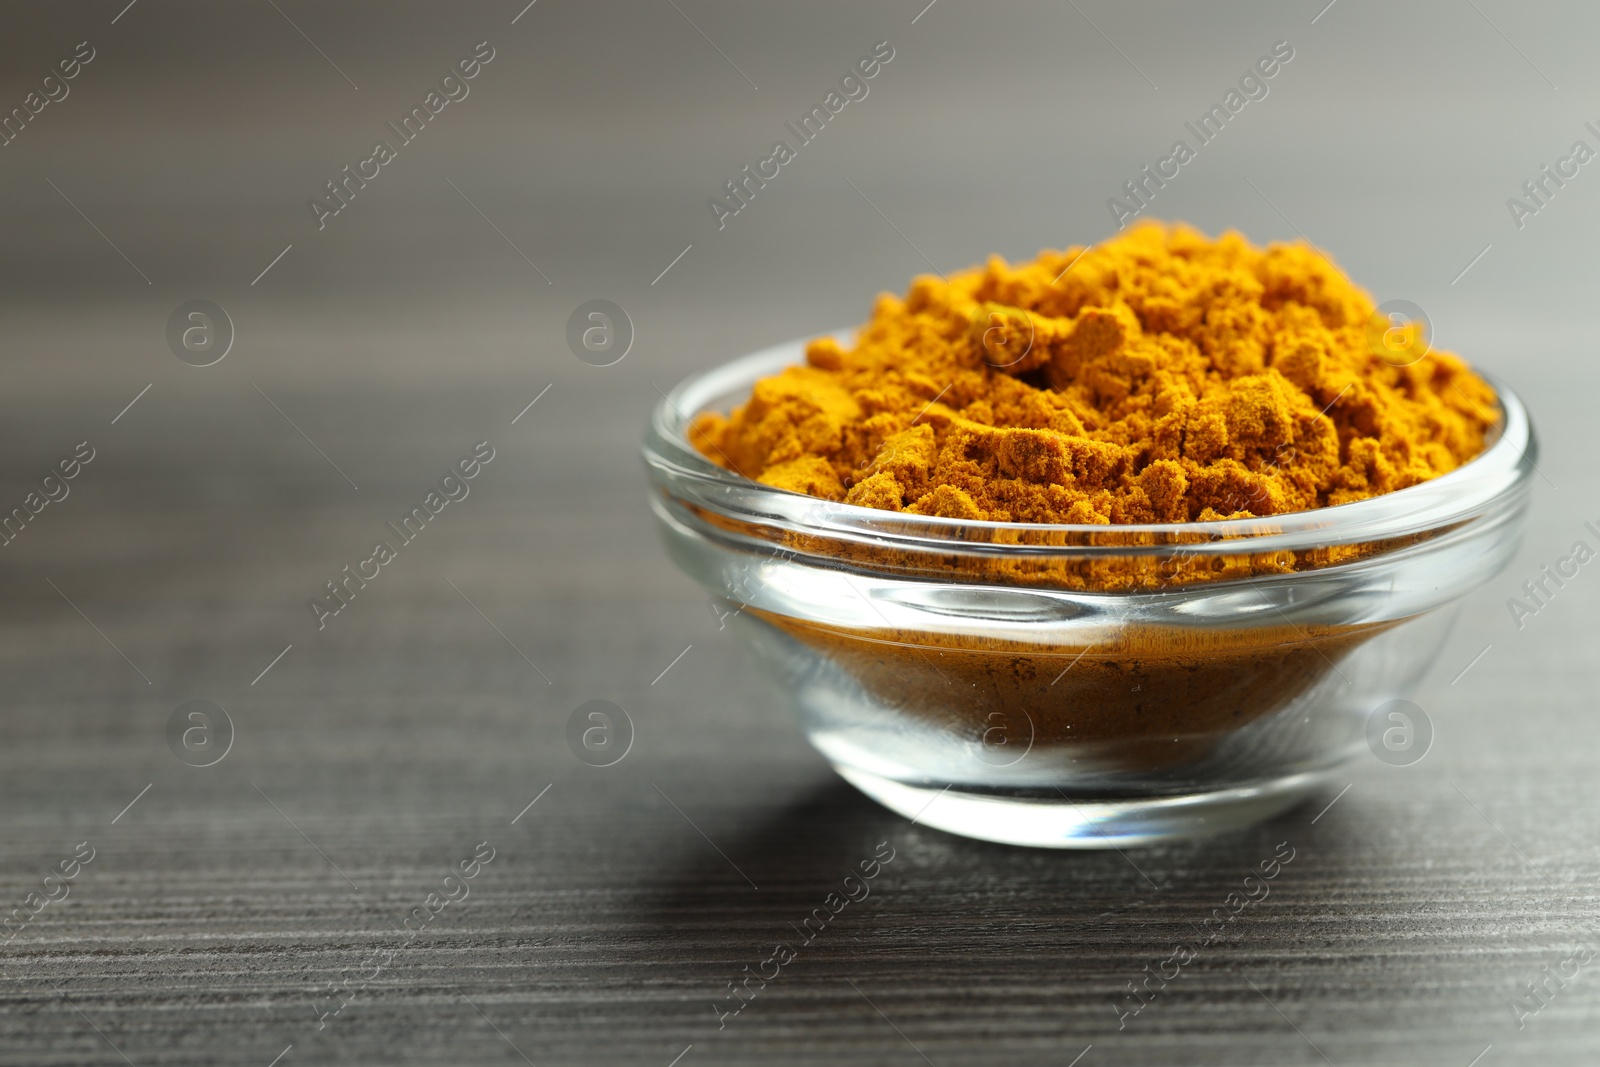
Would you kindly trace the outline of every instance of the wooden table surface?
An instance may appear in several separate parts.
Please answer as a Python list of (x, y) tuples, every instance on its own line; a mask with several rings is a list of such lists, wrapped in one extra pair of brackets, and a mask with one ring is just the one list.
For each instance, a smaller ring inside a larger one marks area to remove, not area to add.
[[(1578, 135), (1596, 15), (1573, 8), (1435, 7), (1403, 16), (1353, 0), (1325, 12), (1257, 5), (1216, 15), (1079, 4), (1126, 57), (1070, 8), (846, 7), (753, 11), (730, 5), (473, 5), (459, 10), (169, 7), (151, 0), (129, 9), (9, 10), (5, 70), (42, 71), (88, 36), (98, 56), (0, 159), (5, 218), (0, 505), (20, 504), (81, 441), (95, 457), (0, 553), (0, 908), (22, 909), (0, 954), (0, 1062), (11, 1064), (1081, 1064), (1583, 1064), (1600, 1058), (1600, 961), (1581, 968), (1520, 1023), (1511, 1004), (1571, 956), (1600, 948), (1596, 579), (1585, 572), (1519, 629), (1504, 603), (1600, 517), (1593, 439), (1592, 239), (1600, 204), (1580, 178), (1519, 231), (1502, 200)], [(1282, 239), (1301, 226), (1377, 290), (1422, 301), (1444, 341), (1516, 384), (1533, 410), (1545, 451), (1527, 543), (1514, 567), (1471, 597), (1417, 700), (1437, 728), (1432, 752), (1414, 767), (1353, 763), (1348, 786), (1246, 833), (1128, 851), (1061, 853), (983, 845), (905, 822), (854, 792), (807, 746), (763, 676), (655, 540), (636, 441), (656, 393), (695, 368), (864, 315), (872, 293), (923, 271), (1110, 233), (1103, 199), (1278, 37), (1299, 49), (1268, 100), (1170, 192), (1166, 213)], [(498, 51), (467, 99), (321, 232), (304, 203), (441, 71), (484, 38)], [(878, 39), (898, 48), (865, 101), (721, 232), (703, 202)], [(322, 630), (307, 605), (481, 440), (494, 460)], [(1118, 1016), (1124, 993), (1285, 841), (1295, 857), (1258, 902), (1134, 1017)], [(892, 852), (866, 899), (847, 907), (735, 1016), (729, 994), (865, 858)], [(639, 340), (614, 368), (584, 366), (565, 347), (567, 315), (596, 296), (627, 307)], [(238, 334), (226, 359), (202, 369), (174, 359), (163, 333), (173, 308), (198, 297), (224, 305)], [(636, 731), (627, 757), (605, 769), (580, 763), (565, 740), (573, 709), (594, 698), (624, 707)], [(214, 766), (187, 766), (168, 742), (174, 712), (193, 699), (224, 708), (234, 737)], [(1402, 154), (1417, 170), (1405, 188), (1375, 179), (1362, 161)], [(1015, 178), (995, 177), (998, 142)], [(477, 854), (470, 882), (446, 878)]]

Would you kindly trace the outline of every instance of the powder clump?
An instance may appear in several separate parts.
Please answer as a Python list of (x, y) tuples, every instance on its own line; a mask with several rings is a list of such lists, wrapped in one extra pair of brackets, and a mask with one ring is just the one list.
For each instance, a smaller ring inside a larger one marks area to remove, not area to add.
[(851, 348), (822, 337), (807, 346), (806, 362), (757, 383), (749, 400), (729, 416), (706, 412), (691, 427), (691, 440), (709, 459), (766, 485), (867, 507), (972, 520), (1112, 524), (1203, 521), (1304, 511), (1388, 493), (1447, 473), (1480, 453), (1499, 409), (1493, 389), (1453, 354), (1423, 349), (1414, 327), (1376, 320), (1372, 299), (1304, 242), (1257, 248), (1232, 231), (1213, 241), (1189, 227), (1143, 223), (1094, 248), (1044, 252), (1031, 263), (1011, 265), (999, 259), (949, 278), (917, 277), (903, 300), (884, 293)]

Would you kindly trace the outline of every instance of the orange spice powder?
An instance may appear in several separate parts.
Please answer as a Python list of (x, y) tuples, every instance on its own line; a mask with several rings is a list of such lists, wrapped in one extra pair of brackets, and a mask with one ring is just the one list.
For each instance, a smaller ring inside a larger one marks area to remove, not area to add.
[(1041, 523), (1189, 522), (1305, 511), (1388, 493), (1449, 472), (1481, 452), (1498, 407), (1493, 389), (1453, 354), (1428, 350), (1415, 324), (1393, 325), (1377, 315), (1372, 299), (1316, 250), (1301, 242), (1258, 248), (1233, 231), (1213, 241), (1189, 227), (1142, 223), (1095, 247), (1042, 252), (1034, 261), (1013, 266), (999, 259), (947, 279), (918, 276), (903, 300), (884, 293), (850, 349), (824, 337), (807, 345), (806, 362), (756, 383), (749, 401), (729, 415), (703, 413), (691, 426), (691, 441), (711, 460), (767, 485), (872, 508), (969, 519)]

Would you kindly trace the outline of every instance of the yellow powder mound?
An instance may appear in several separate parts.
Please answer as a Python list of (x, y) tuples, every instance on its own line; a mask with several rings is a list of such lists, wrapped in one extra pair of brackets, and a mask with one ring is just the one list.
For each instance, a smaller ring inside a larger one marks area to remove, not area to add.
[(1479, 453), (1499, 408), (1492, 388), (1452, 354), (1424, 350), (1413, 326), (1386, 331), (1369, 296), (1304, 243), (1256, 248), (1235, 232), (1213, 241), (1189, 227), (1144, 223), (1092, 249), (1069, 248), (1014, 267), (999, 259), (948, 279), (918, 276), (903, 300), (884, 293), (849, 351), (827, 337), (809, 343), (806, 363), (756, 383), (749, 401), (729, 416), (702, 414), (691, 427), (691, 440), (709, 459), (767, 485), (872, 508), (972, 519), (1042, 523), (1182, 522), (1303, 511), (1388, 493), (1449, 472)]

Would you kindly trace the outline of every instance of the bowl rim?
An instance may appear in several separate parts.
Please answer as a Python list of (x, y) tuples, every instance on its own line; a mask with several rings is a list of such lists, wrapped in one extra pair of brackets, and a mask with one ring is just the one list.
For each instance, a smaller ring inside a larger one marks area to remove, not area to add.
[[(773, 345), (687, 376), (660, 398), (651, 411), (642, 445), (643, 456), (659, 487), (673, 494), (690, 489), (697, 503), (738, 518), (785, 526), (792, 530), (948, 550), (964, 545), (985, 551), (1069, 552), (1105, 551), (1125, 553), (1142, 545), (1160, 552), (1183, 550), (1217, 551), (1219, 542), (1248, 542), (1250, 551), (1313, 548), (1433, 530), (1471, 519), (1524, 495), (1536, 467), (1538, 444), (1528, 412), (1519, 397), (1500, 378), (1473, 368), (1495, 391), (1502, 413), (1497, 436), (1480, 454), (1447, 474), (1392, 492), (1341, 505), (1251, 518), (1175, 523), (1121, 524), (1058, 524), (959, 519), (894, 512), (834, 501), (768, 486), (711, 462), (689, 443), (687, 430), (694, 417), (724, 399), (742, 404), (756, 380), (803, 361), (805, 345), (818, 334)], [(854, 328), (830, 334), (843, 344), (852, 341)]]

